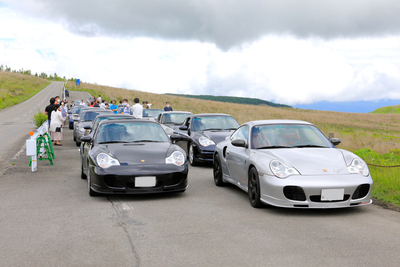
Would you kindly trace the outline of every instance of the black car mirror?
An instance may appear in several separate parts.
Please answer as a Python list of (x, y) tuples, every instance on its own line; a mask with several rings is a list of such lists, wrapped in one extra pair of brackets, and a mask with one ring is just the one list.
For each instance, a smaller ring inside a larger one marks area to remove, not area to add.
[(180, 135), (176, 134), (172, 134), (170, 137), (170, 138), (172, 141), (176, 141), (180, 139)]
[(86, 125), (85, 127), (84, 125), (84, 129), (89, 130), (91, 130), (91, 126), (90, 125)]
[(188, 130), (188, 127), (186, 126), (181, 126), (180, 125), (179, 130), (183, 130), (184, 131)]
[(88, 143), (92, 141), (90, 140), (92, 140), (90, 136), (83, 136), (82, 138), (81, 136), (81, 141), (84, 142)]
[(236, 140), (232, 140), (231, 143), (233, 146), (240, 147), (246, 147), (246, 141), (242, 139), (234, 139)]
[(330, 140), (333, 145), (336, 146), (340, 144), (341, 142), (342, 141), (338, 138), (331, 138)]

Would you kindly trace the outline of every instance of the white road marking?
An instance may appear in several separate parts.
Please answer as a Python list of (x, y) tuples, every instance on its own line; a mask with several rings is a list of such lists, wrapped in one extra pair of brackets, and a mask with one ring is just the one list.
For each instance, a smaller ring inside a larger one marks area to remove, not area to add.
[(26, 143), (24, 143), (24, 144), (21, 148), (12, 159), (14, 160), (18, 159), (16, 158), (19, 157), (25, 149), (26, 147)]

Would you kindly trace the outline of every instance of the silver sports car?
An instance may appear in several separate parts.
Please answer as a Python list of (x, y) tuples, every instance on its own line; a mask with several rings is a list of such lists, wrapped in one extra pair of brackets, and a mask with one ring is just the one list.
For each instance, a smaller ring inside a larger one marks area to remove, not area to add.
[(265, 120), (247, 122), (238, 128), (232, 135), (221, 142), (215, 147), (213, 166), (214, 181), (217, 186), (221, 186), (228, 182), (237, 186), (248, 193), (250, 202), (253, 207), (260, 207), (265, 203), (273, 206), (295, 208), (337, 208), (368, 205), (372, 203), (371, 197), (372, 181), (367, 164), (359, 157), (348, 151), (333, 147), (341, 142), (338, 138), (327, 139), (318, 128), (308, 122), (288, 120)]

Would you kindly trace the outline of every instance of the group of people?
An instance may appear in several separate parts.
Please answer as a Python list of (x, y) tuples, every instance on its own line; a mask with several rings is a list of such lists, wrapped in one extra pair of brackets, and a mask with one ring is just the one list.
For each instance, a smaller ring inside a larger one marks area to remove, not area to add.
[(65, 102), (61, 100), (59, 96), (57, 96), (50, 99), (50, 103), (45, 109), (45, 113), (48, 117), (48, 121), (50, 134), (52, 142), (54, 141), (54, 145), (58, 146), (62, 146), (63, 145), (59, 142), (62, 140), (62, 128), (64, 124), (66, 118), (68, 114), (68, 108)]

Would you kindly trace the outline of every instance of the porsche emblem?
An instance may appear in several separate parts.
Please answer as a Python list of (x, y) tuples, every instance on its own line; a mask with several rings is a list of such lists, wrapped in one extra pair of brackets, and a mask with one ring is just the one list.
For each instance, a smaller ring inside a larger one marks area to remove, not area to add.
[(144, 163), (145, 161), (146, 160), (142, 160), (140, 161)]
[(327, 169), (323, 169), (324, 172), (327, 172)]

